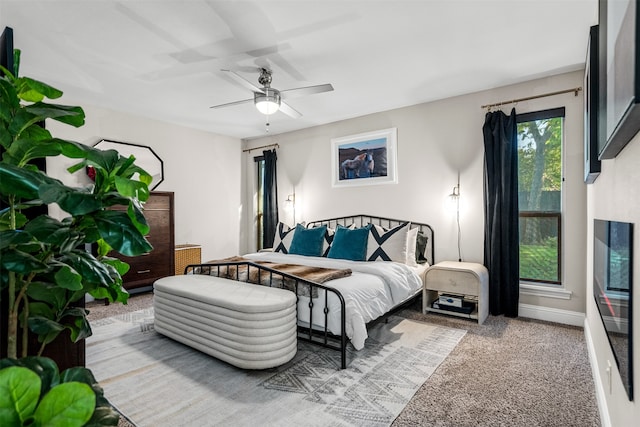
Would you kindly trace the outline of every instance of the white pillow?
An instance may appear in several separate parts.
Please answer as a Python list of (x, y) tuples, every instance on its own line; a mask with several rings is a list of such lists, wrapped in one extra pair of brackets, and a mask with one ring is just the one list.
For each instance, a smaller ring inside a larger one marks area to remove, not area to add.
[(326, 231), (325, 232), (322, 251), (322, 255), (323, 257), (327, 257), (331, 244), (332, 244), (335, 233), (335, 229), (334, 229), (327, 227)]
[(391, 229), (387, 230), (381, 226), (373, 224), (370, 231), (367, 247), (367, 261), (394, 261), (402, 263), (406, 263), (407, 259), (407, 236), (410, 224), (407, 222)]
[(279, 252), (287, 254), (289, 251), (290, 246), (293, 239), (295, 228), (291, 228), (287, 225), (281, 222), (279, 222), (277, 226), (273, 244), (274, 252)]
[(416, 252), (417, 238), (419, 229), (420, 228), (416, 227), (411, 229), (411, 227), (407, 233), (407, 244), (406, 263), (408, 266), (415, 267), (419, 266), (416, 260)]

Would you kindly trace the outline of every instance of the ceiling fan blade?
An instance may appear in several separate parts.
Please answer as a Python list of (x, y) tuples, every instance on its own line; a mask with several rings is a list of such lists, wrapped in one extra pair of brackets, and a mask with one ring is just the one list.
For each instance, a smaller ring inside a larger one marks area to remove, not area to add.
[(303, 96), (332, 91), (335, 90), (331, 84), (321, 84), (323, 85), (318, 85), (284, 90), (280, 91), (281, 97), (284, 99), (291, 99)]
[(302, 116), (302, 114), (297, 111), (283, 101), (282, 100), (280, 106), (279, 111), (280, 111), (289, 116), (293, 118), (298, 118)]
[(263, 93), (265, 92), (260, 88), (242, 77), (238, 74), (231, 70), (222, 69), (221, 71), (228, 73), (229, 77), (233, 78), (234, 80), (246, 88), (254, 92)]
[(213, 109), (238, 105), (254, 101), (254, 98), (250, 98), (252, 99), (247, 99), (218, 105), (212, 106), (209, 108)]

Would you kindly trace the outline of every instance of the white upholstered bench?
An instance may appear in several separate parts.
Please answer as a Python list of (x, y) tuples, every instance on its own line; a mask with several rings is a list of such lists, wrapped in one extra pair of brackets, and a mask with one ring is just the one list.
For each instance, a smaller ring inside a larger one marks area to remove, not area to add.
[(162, 278), (154, 283), (155, 330), (161, 334), (243, 369), (265, 369), (281, 365), (292, 359), (297, 352), (296, 295), (290, 291), (258, 285), (237, 282), (222, 278), (205, 275), (182, 275)]

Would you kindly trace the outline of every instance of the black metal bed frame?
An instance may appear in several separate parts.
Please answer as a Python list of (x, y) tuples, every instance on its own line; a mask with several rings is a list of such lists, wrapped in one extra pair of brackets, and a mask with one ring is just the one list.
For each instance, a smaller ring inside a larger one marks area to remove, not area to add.
[[(251, 270), (257, 270), (258, 284), (273, 287), (285, 288), (285, 283), (294, 287), (298, 304), (301, 290), (306, 286), (309, 291), (309, 314), (308, 321), (300, 318), (298, 312), (298, 338), (330, 349), (340, 351), (341, 357), (341, 369), (346, 369), (346, 349), (348, 342), (346, 334), (346, 313), (344, 297), (338, 290), (289, 274), (262, 265), (251, 261), (222, 261), (213, 263), (190, 265), (185, 268), (185, 274), (203, 274), (221, 277), (240, 282), (250, 282)], [(360, 227), (370, 223), (390, 228), (411, 221), (405, 221), (366, 215), (345, 216), (325, 220), (310, 222), (307, 227), (326, 225), (334, 228), (339, 224), (345, 226), (353, 224)], [(340, 335), (336, 335), (328, 331), (328, 317), (330, 310), (328, 304), (330, 294), (335, 295), (340, 303)], [(433, 229), (428, 224), (411, 222), (411, 228), (418, 227), (428, 238), (427, 250), (425, 256), (429, 264), (433, 265), (434, 255)], [(324, 316), (324, 327), (320, 328), (314, 324), (314, 314), (313, 309), (316, 304), (322, 302), (313, 300), (320, 298), (320, 290), (324, 290), (324, 306), (322, 311)], [(385, 316), (408, 304), (422, 295), (421, 291), (391, 309)], [(366, 326), (377, 322), (381, 319), (375, 319)], [(299, 325), (302, 320), (307, 325)]]

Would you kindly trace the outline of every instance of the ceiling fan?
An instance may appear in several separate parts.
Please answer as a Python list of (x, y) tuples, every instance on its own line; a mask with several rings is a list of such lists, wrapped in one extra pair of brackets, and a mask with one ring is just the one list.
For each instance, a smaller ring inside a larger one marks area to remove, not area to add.
[(258, 78), (258, 83), (263, 86), (261, 88), (255, 85), (231, 70), (220, 70), (226, 73), (238, 83), (252, 91), (255, 96), (252, 98), (223, 104), (210, 107), (211, 108), (220, 108), (252, 102), (260, 112), (266, 115), (274, 114), (275, 112), (280, 111), (293, 118), (298, 118), (303, 115), (297, 111), (285, 102), (285, 100), (318, 93), (333, 91), (334, 89), (331, 84), (326, 84), (296, 88), (281, 91), (271, 87), (272, 77), (272, 71), (265, 68), (258, 68), (260, 74)]

